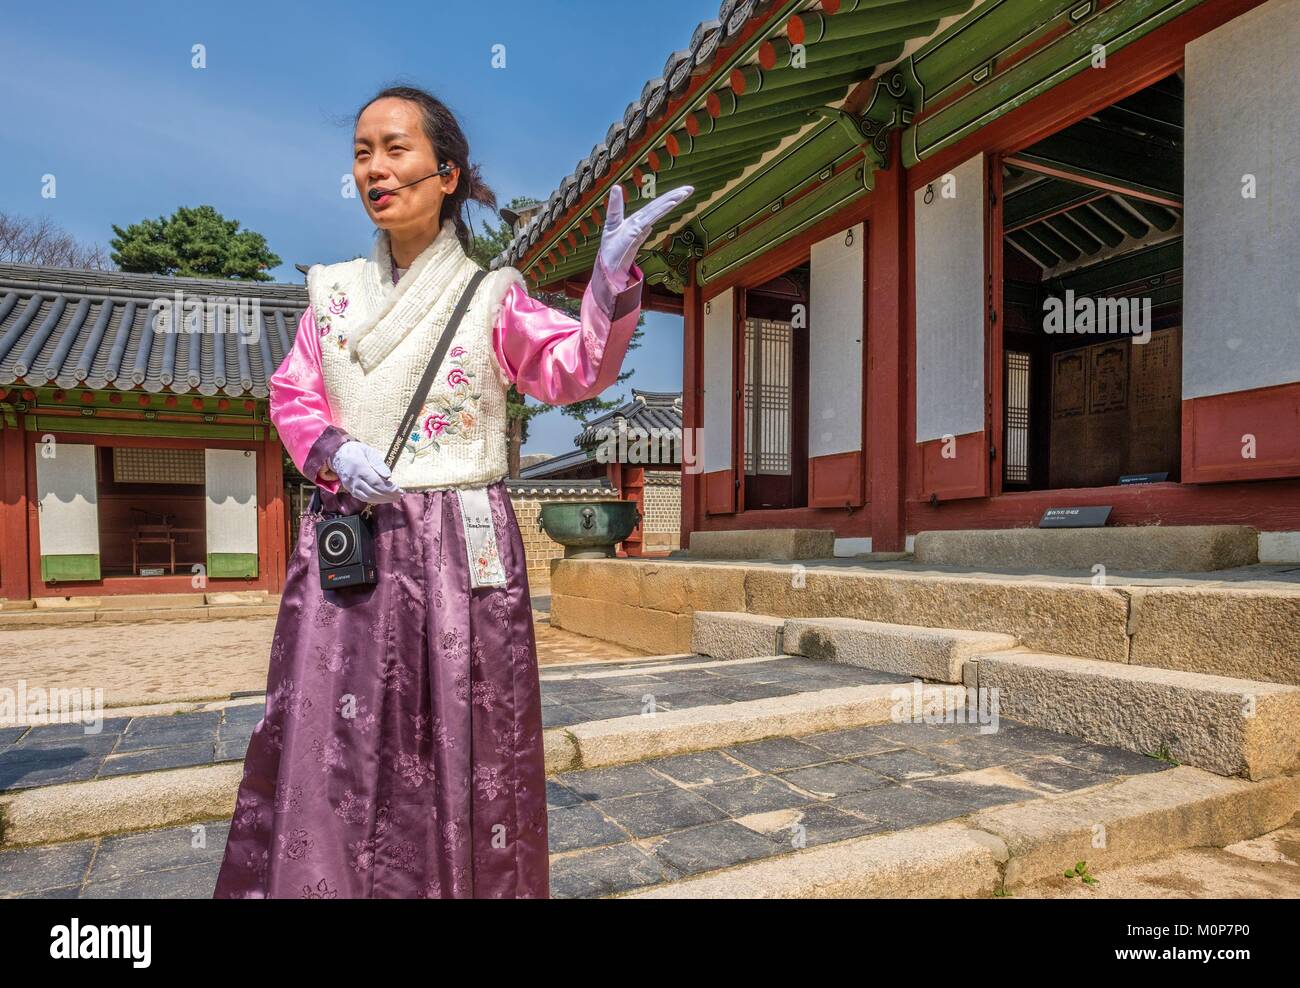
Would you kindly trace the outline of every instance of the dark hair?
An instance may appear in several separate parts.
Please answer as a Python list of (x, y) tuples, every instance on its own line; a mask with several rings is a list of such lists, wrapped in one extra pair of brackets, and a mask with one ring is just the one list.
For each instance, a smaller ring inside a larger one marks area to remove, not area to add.
[(464, 213), (465, 204), (472, 199), (491, 209), (496, 209), (496, 195), (481, 178), (478, 165), (469, 163), (469, 146), (463, 131), (455, 116), (444, 103), (423, 89), (405, 85), (385, 87), (358, 110), (353, 122), (354, 126), (366, 108), (379, 99), (396, 98), (410, 101), (419, 106), (423, 130), (430, 141), (439, 162), (448, 161), (461, 168), (460, 179), (454, 192), (444, 197), (441, 208), (440, 224), (450, 217), (454, 219), (458, 238), (467, 253), (471, 251), (470, 232)]

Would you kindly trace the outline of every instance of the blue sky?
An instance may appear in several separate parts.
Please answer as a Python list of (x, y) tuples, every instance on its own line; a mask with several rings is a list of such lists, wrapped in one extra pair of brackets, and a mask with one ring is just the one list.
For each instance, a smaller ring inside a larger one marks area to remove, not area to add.
[[(112, 226), (170, 214), (177, 206), (206, 204), (264, 235), (285, 264), (273, 273), (279, 281), (301, 281), (292, 264), (336, 261), (367, 252), (373, 229), (359, 201), (339, 196), (341, 177), (350, 173), (352, 116), (382, 86), (399, 81), (423, 86), (447, 102), (463, 123), (474, 156), (503, 204), (518, 194), (544, 199), (603, 135), (648, 78), (659, 75), (670, 51), (685, 46), (696, 23), (717, 14), (716, 0), (657, 0), (653, 7), (578, 0), (496, 0), (490, 3), (284, 4), (96, 3), (9, 4), (0, 38), (0, 96), (6, 137), (0, 157), (0, 210), (20, 217), (48, 217), (83, 243), (109, 244)], [(636, 373), (622, 389), (679, 390), (681, 379), (681, 319), (647, 312), (643, 342), (624, 365)], [(525, 452), (567, 452), (579, 423), (553, 410), (534, 419)], [(41, 180), (46, 173), (57, 177), (57, 198), (41, 198)], [(205, 45), (207, 68), (191, 68), (193, 45)], [(491, 67), (492, 46), (506, 45), (506, 68)]]

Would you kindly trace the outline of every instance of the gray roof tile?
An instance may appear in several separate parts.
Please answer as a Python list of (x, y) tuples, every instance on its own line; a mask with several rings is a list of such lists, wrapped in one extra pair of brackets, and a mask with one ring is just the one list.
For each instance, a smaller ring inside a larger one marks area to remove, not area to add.
[[(0, 385), (109, 388), (262, 398), (268, 396), (267, 381), (289, 350), (299, 319), (307, 306), (306, 285), (185, 278), (0, 263)], [(155, 327), (154, 300), (175, 301), (178, 291), (183, 302), (196, 298), (217, 303), (228, 299), (236, 310), (214, 308), (212, 320), (199, 321), (199, 331), (164, 332)], [(239, 305), (259, 318), (252, 332), (237, 331)]]

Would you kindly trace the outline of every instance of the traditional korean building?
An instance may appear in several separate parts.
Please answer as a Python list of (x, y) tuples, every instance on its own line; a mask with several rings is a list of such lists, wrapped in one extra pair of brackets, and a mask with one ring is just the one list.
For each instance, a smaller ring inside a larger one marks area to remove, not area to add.
[(697, 436), (702, 470), (683, 474), (682, 530), (832, 528), (838, 552), (903, 549), (918, 531), (1035, 526), (1047, 507), (1109, 505), (1116, 526), (1236, 523), (1259, 529), (1261, 558), (1300, 559), (1300, 305), (1295, 272), (1300, 256), (1300, 158), (1294, 150), (1300, 92), (1300, 0), (725, 0), (716, 18), (701, 24), (544, 203), (517, 223), (515, 240), (496, 262), (518, 265), (534, 287), (578, 294), (595, 258), (609, 186), (622, 182), (630, 205), (688, 183), (696, 193), (662, 222), (639, 262), (648, 276), (643, 306), (684, 316), (683, 429)]
[(305, 286), (179, 278), (6, 264), (0, 266), (0, 532), (0, 598), (20, 600), (40, 597), (262, 589), (278, 593), (284, 581), (287, 539), (282, 447), (269, 421), (267, 380), (286, 354), (307, 301)]

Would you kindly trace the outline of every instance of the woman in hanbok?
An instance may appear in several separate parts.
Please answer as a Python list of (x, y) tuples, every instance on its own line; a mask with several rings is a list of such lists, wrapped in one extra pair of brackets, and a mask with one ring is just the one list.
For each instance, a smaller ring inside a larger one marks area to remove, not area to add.
[[(633, 261), (655, 222), (691, 194), (689, 185), (672, 190), (625, 219), (621, 186), (612, 186), (597, 258), (576, 319), (529, 297), (519, 270), (504, 266), (484, 276), (466, 309), (426, 399), (391, 471), (384, 457), (461, 293), (480, 266), (467, 256), (470, 234), (461, 210), (469, 199), (494, 206), (455, 118), (440, 101), (420, 89), (394, 86), (379, 93), (356, 114), (353, 173), (360, 199), (378, 232), (370, 256), (308, 270), (308, 303), (290, 352), (270, 380), (270, 416), (294, 464), (317, 485), (321, 505), (303, 515), (272, 640), (265, 710), (250, 740), (214, 898), (543, 898), (549, 896), (546, 795), (539, 679), (523, 544), (507, 491), (507, 386), (553, 405), (595, 396), (615, 382), (639, 317), (643, 274)], [(360, 587), (322, 591), (314, 526), (319, 519), (368, 510), (373, 527), (377, 581)]]

